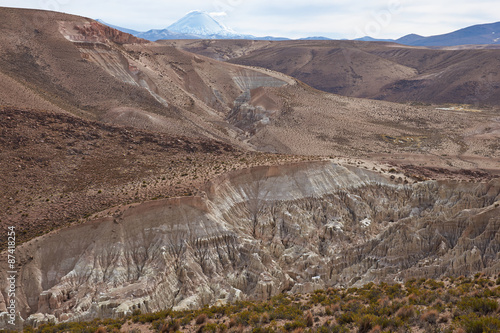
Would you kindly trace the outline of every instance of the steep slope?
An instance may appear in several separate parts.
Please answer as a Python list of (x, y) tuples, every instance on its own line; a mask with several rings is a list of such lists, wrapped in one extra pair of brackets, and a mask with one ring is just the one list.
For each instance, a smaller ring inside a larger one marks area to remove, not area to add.
[[(0, 55), (1, 71), (18, 89), (0, 95), (4, 104), (22, 107), (36, 107), (41, 100), (49, 110), (70, 112), (79, 116), (108, 123), (177, 135), (220, 140), (240, 147), (280, 153), (366, 156), (370, 154), (376, 157), (389, 152), (404, 154), (410, 163), (421, 154), (431, 155), (438, 167), (447, 166), (490, 169), (498, 157), (496, 146), (498, 117), (493, 110), (475, 114), (426, 108), (412, 108), (402, 105), (344, 98), (315, 91), (286, 75), (265, 69), (221, 62), (165, 45), (147, 42), (85, 18), (56, 13), (3, 8), (2, 36)], [(236, 43), (237, 49), (234, 54), (248, 54), (236, 60), (249, 58), (253, 54), (265, 62), (276, 59), (276, 65), (284, 71), (299, 68), (293, 74), (317, 82), (323, 87), (336, 86), (335, 91), (355, 94), (380, 96), (377, 86), (383, 84), (394, 99), (406, 87), (428, 81), (414, 80), (415, 76), (439, 69), (439, 65), (455, 59), (444, 56), (433, 57), (422, 66), (410, 53), (422, 50), (379, 46), (360, 42), (306, 41), (277, 43), (268, 41)], [(463, 51), (460, 63), (471, 63), (475, 51)], [(401, 144), (389, 139), (407, 135), (417, 142)], [(296, 65), (284, 60), (278, 60), (281, 54), (293, 52)], [(456, 95), (457, 88), (452, 85), (443, 92)], [(477, 160), (487, 155), (494, 159), (477, 164)], [(355, 65), (361, 62), (371, 64), (358, 70)], [(328, 66), (329, 59), (334, 59), (338, 66)], [(207, 43), (214, 51), (219, 42)], [(486, 97), (495, 100), (498, 96), (490, 92)], [(228, 44), (224, 41), (221, 51), (226, 52)], [(429, 89), (436, 93), (436, 87), (429, 84)], [(316, 69), (319, 60), (324, 66)], [(46, 20), (36, 20), (40, 14)], [(447, 156), (435, 158), (434, 154)], [(460, 66), (453, 71), (460, 73)], [(431, 52), (454, 52), (424, 50)]]
[(498, 95), (500, 87), (500, 78), (497, 69), (500, 64), (500, 50), (418, 50), (406, 50), (388, 49), (371, 52), (373, 54), (417, 70), (418, 75), (408, 80), (403, 79), (383, 87), (377, 97), (393, 101), (415, 101), (439, 103), (451, 103), (468, 104), (479, 107), (488, 105), (498, 107), (500, 103)]
[[(400, 79), (413, 77), (416, 73), (415, 69), (407, 67), (379, 57), (375, 57), (362, 48), (362, 42), (323, 41), (249, 42), (244, 44), (235, 41), (232, 46), (229, 42), (217, 41), (213, 43), (190, 42), (175, 44), (189, 51), (203, 54), (236, 63), (266, 68), (278, 71), (294, 77), (318, 89), (328, 92), (357, 97), (370, 97), (377, 93), (380, 87)], [(359, 64), (364, 64), (363, 68)]]
[[(95, 118), (105, 109), (104, 100), (118, 100), (116, 104), (122, 103), (129, 106), (141, 107), (153, 112), (170, 114), (170, 110), (159, 103), (146, 92), (134, 85), (125, 85), (106, 73), (94, 63), (85, 60), (81, 55), (77, 46), (66, 39), (59, 31), (59, 25), (65, 22), (73, 27), (78, 24), (82, 25), (91, 23), (84, 18), (51, 12), (47, 12), (5, 8), (1, 8), (2, 18), (0, 27), (2, 31), (0, 60), (2, 64), (2, 72), (31, 90), (31, 94), (42, 98), (62, 108), (74, 113)], [(3, 95), (4, 98), (12, 98), (6, 103), (18, 106), (25, 106), (16, 101), (16, 96)], [(80, 33), (75, 31), (75, 35), (81, 34), (81, 46), (85, 40), (85, 30)], [(101, 47), (105, 47), (102, 42), (106, 40), (104, 28), (101, 35)], [(88, 45), (93, 45), (91, 36)]]
[[(0, 60), (2, 74), (24, 87), (21, 94), (2, 94), (2, 103), (22, 107), (33, 107), (35, 103), (27, 101), (26, 95), (31, 95), (34, 100), (44, 100), (51, 105), (52, 110), (63, 110), (90, 119), (112, 122), (179, 135), (214, 138), (236, 144), (240, 143), (234, 139), (238, 134), (230, 126), (224, 126), (224, 114), (229, 112), (235, 99), (247, 89), (234, 80), (243, 77), (249, 77), (248, 81), (256, 80), (251, 87), (257, 87), (261, 81), (263, 85), (283, 85), (287, 82), (266, 73), (228, 64), (222, 64), (168, 47), (156, 45), (108, 27), (89, 19), (57, 13), (5, 8), (0, 8), (2, 15), (0, 45), (1, 43)], [(127, 108), (127, 114), (122, 114), (123, 108)], [(153, 113), (154, 119), (147, 121)], [(135, 118), (142, 119), (138, 123)]]
[[(363, 285), (368, 282), (403, 281), (407, 278), (455, 276), (483, 271), (492, 275), (500, 272), (500, 259), (497, 254), (500, 247), (500, 223), (499, 216), (500, 184), (498, 180), (480, 184), (430, 181), (411, 185), (398, 185), (375, 172), (323, 162), (319, 163), (248, 169), (223, 176), (214, 180), (203, 197), (166, 199), (112, 209), (103, 218), (48, 234), (18, 247), (17, 253), (20, 266), (18, 292), (18, 310), (29, 323), (51, 320), (78, 320), (123, 315), (138, 309), (149, 312), (172, 307), (178, 309), (199, 307), (203, 305), (249, 298), (264, 299), (284, 291), (307, 292), (331, 286)], [(3, 275), (0, 281), (3, 299), (6, 279)], [(1, 260), (1, 274), (5, 275), (6, 260)], [(5, 303), (0, 303), (0, 311), (5, 311)]]
[[(0, 159), (0, 225), (4, 234), (8, 226), (16, 227), (17, 299), (19, 313), (29, 323), (117, 316), (139, 309), (145, 312), (173, 307), (181, 309), (247, 298), (265, 298), (283, 291), (300, 292), (331, 286), (359, 285), (369, 281), (400, 281), (412, 276), (436, 277), (477, 272), (498, 273), (498, 213), (500, 161), (500, 116), (497, 109), (474, 110), (405, 105), (339, 96), (317, 90), (282, 73), (262, 68), (221, 62), (166, 45), (144, 41), (85, 18), (56, 13), (2, 8), (0, 43)], [(442, 63), (469, 62), (470, 53), (439, 53), (423, 62), (404, 54), (409, 48), (390, 49), (360, 42), (354, 51), (348, 41), (335, 51), (308, 50), (307, 42), (294, 53), (299, 64), (310, 71), (316, 57), (326, 62), (330, 56), (349, 55), (341, 65), (349, 71), (354, 59), (365, 62), (377, 58), (367, 75), (389, 84), (395, 77), (408, 75), (407, 80), (437, 70)], [(229, 57), (273, 50), (274, 43), (241, 42), (233, 51), (230, 44), (205, 43), (212, 51)], [(0, 323), (6, 319), (6, 254), (4, 242), (0, 256)], [(376, 94), (375, 80), (369, 79), (363, 93)], [(331, 156), (345, 156), (343, 165), (332, 162)], [(376, 73), (394, 70), (387, 78)], [(309, 160), (316, 163), (287, 163)], [(383, 167), (373, 161), (389, 162)]]
[[(468, 112), (464, 110), (437, 110), (431, 107), (417, 107), (336, 96), (315, 90), (281, 73), (260, 68), (224, 63), (168, 46), (141, 40), (85, 18), (50, 12), (2, 8), (3, 13), (0, 56), (0, 71), (6, 79), (0, 98), (4, 104), (72, 113), (84, 118), (177, 136), (214, 139), (241, 147), (276, 153), (370, 158), (402, 165), (480, 169), (484, 172), (498, 172), (499, 151), (499, 117), (497, 111)], [(336, 75), (323, 75), (314, 69), (315, 59), (338, 59), (341, 68), (350, 73), (343, 81), (352, 83), (345, 88), (355, 92), (358, 85), (365, 81), (375, 84), (390, 81), (399, 76), (411, 76), (416, 71), (435, 71), (441, 64), (456, 60), (441, 51), (401, 48), (394, 49), (386, 44), (377, 45), (358, 42), (306, 41), (285, 43), (236, 41), (237, 48), (234, 54), (266, 52), (272, 55), (276, 45), (283, 48), (273, 56), (278, 57), (283, 52), (295, 52), (297, 62), (315, 74), (307, 77), (328, 79)], [(355, 59), (372, 64), (363, 68), (368, 74), (360, 78), (353, 74)], [(424, 63), (412, 58), (411, 52), (439, 52)], [(472, 61), (474, 51), (463, 51), (457, 59), (464, 63)], [(374, 86), (368, 85), (362, 92), (374, 95)], [(204, 42), (215, 52), (219, 42)], [(222, 52), (226, 52), (231, 44), (224, 40)], [(308, 45), (317, 45), (318, 49), (309, 50)], [(382, 74), (387, 71), (391, 72), (388, 79)], [(491, 99), (498, 98), (496, 94), (490, 94)], [(322, 68), (335, 70), (336, 66)], [(378, 62), (369, 61), (375, 56)]]
[[(0, 185), (0, 233), (7, 233), (7, 226), (15, 226), (17, 231), (17, 242), (21, 243), (73, 222), (84, 220), (93, 214), (108, 208), (122, 204), (175, 196), (183, 196), (195, 193), (212, 177), (225, 171), (269, 163), (299, 160), (291, 156), (261, 154), (244, 151), (227, 144), (213, 140), (167, 135), (163, 133), (140, 130), (85, 120), (71, 115), (45, 111), (0, 107)], [(6, 243), (2, 243), (0, 249), (5, 249)]]

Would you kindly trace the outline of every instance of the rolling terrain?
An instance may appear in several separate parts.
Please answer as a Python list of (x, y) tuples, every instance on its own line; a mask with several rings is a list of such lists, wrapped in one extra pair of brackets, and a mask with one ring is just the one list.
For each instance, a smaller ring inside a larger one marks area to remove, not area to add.
[[(491, 96), (473, 90), (481, 102), (475, 107), (412, 105), (332, 94), (307, 84), (307, 79), (317, 79), (327, 86), (331, 77), (354, 96), (381, 98), (381, 92), (396, 91), (395, 81), (422, 81), (443, 89), (442, 99), (464, 83), (451, 74), (465, 71), (458, 64), (477, 64), (469, 76), (475, 80), (495, 66), (496, 50), (440, 51), (356, 42), (287, 42), (215, 41), (152, 43), (118, 31), (87, 18), (52, 12), (0, 8), (0, 185), (0, 227), (17, 227), (18, 325), (87, 320), (168, 309), (185, 310), (249, 299), (261, 300), (283, 293), (311, 292), (318, 288), (361, 286), (371, 281), (384, 282), (405, 281), (414, 276), (429, 278), (499, 272), (500, 118), (495, 87)], [(0, 283), (0, 327), (6, 327), (6, 254), (2, 243)], [(454, 81), (451, 87), (434, 74), (440, 69)], [(339, 66), (320, 66), (335, 55)], [(242, 64), (249, 59), (259, 59), (269, 64)], [(272, 66), (298, 71), (293, 73), (270, 70)], [(435, 98), (424, 90), (425, 104)], [(357, 63), (372, 63), (358, 70)]]
[(413, 34), (402, 37), (396, 40), (398, 43), (417, 46), (438, 47), (464, 45), (496, 45), (500, 44), (500, 39), (498, 35), (500, 31), (500, 22), (493, 23), (476, 25), (457, 30), (446, 34), (425, 37)]
[[(269, 70), (217, 61), (172, 47), (145, 41), (85, 18), (55, 13), (3, 8), (1, 45), (0, 58), (1, 72), (8, 80), (6, 93), (1, 96), (2, 105), (66, 112), (87, 119), (174, 135), (214, 139), (246, 149), (293, 154), (364, 157), (403, 154), (406, 160), (413, 158), (426, 165), (427, 156), (433, 159), (432, 165), (476, 168), (481, 157), (490, 157), (480, 166), (491, 170), (497, 157), (498, 114), (495, 110), (487, 109), (475, 113), (458, 110), (436, 110), (432, 107), (418, 107), (342, 97), (317, 91), (284, 74)], [(394, 70), (394, 77), (414, 75), (413, 63), (393, 66), (394, 61), (411, 62), (401, 55), (391, 53), (381, 63), (381, 68)], [(372, 96), (376, 82), (384, 81), (374, 65), (366, 76), (372, 83), (364, 91)], [(372, 54), (359, 50), (350, 59), (360, 57), (366, 63)], [(307, 48), (291, 47), (298, 55), (307, 52)], [(318, 45), (331, 42), (303, 42)], [(341, 82), (353, 82), (348, 75)], [(271, 47), (280, 43), (262, 42)], [(246, 42), (236, 41), (242, 48)], [(37, 19), (40, 14), (45, 20)]]
[(494, 22), (496, 23), (480, 24), (467, 27), (452, 32), (439, 35), (429, 36), (422, 36), (414, 33), (395, 39), (377, 39), (367, 36), (355, 40), (371, 41), (393, 42), (399, 44), (414, 46), (420, 46), (439, 49), (450, 47), (458, 47), (475, 48), (476, 46), (497, 48), (500, 43), (500, 38), (497, 37), (500, 32), (500, 22)]
[(414, 102), (438, 104), (449, 103), (496, 107), (500, 105), (500, 77), (498, 71), (500, 63), (500, 51), (493, 49), (456, 49), (439, 50), (381, 42), (341, 41), (292, 41), (280, 42), (258, 41), (161, 41), (162, 43), (228, 62), (262, 67), (281, 72), (294, 77), (319, 90), (347, 96), (386, 100), (396, 102), (410, 103)]

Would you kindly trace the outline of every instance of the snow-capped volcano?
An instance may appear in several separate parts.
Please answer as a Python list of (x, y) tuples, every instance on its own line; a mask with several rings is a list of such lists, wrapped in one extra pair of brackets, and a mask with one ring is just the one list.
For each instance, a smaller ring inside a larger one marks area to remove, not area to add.
[(152, 41), (163, 39), (236, 39), (267, 40), (284, 40), (288, 38), (262, 37), (257, 37), (250, 35), (236, 33), (235, 31), (218, 21), (208, 13), (201, 11), (191, 11), (182, 18), (165, 29), (153, 29), (145, 32), (141, 32), (120, 27), (108, 24), (100, 20), (100, 22), (114, 28), (131, 34), (138, 37)]
[(234, 31), (215, 19), (208, 13), (200, 11), (192, 11), (168, 27), (167, 30), (174, 32), (186, 34), (195, 35), (214, 38), (214, 37), (221, 38), (241, 38), (242, 35), (238, 34)]

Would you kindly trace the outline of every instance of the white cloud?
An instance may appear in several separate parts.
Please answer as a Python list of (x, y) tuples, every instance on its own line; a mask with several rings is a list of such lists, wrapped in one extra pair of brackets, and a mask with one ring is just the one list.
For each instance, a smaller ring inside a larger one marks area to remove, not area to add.
[(226, 17), (227, 15), (227, 13), (223, 11), (221, 12), (210, 12), (209, 15), (215, 18), (219, 18)]

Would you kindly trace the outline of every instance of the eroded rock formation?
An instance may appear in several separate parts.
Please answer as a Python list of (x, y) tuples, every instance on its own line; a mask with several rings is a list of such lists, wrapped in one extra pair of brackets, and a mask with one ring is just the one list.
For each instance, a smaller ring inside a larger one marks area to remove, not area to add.
[[(491, 273), (500, 273), (500, 181), (496, 179), (487, 183), (443, 182), (429, 181), (409, 185), (397, 184), (377, 173), (358, 168), (337, 165), (331, 162), (315, 162), (276, 167), (260, 167), (223, 175), (211, 183), (204, 196), (160, 200), (113, 209), (107, 217), (53, 232), (17, 247), (19, 268), (17, 298), (19, 311), (26, 322), (33, 324), (49, 320), (61, 321), (120, 316), (136, 309), (146, 312), (169, 308), (181, 309), (245, 299), (263, 299), (281, 292), (306, 292), (329, 286), (361, 285), (368, 282), (398, 281), (413, 277), (434, 277), (468, 274), (480, 271)], [(6, 267), (2, 266), (0, 281), (0, 311), (5, 312)], [(1, 266), (7, 262), (2, 256)]]

